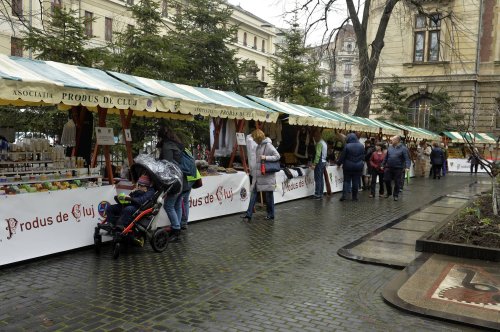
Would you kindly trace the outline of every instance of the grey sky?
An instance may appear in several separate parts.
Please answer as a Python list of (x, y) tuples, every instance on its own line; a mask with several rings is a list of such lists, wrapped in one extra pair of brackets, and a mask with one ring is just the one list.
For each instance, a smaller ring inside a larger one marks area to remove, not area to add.
[[(284, 17), (284, 13), (292, 11), (295, 7), (296, 1), (292, 0), (228, 0), (228, 2), (234, 5), (239, 5), (244, 9), (269, 22), (278, 27), (287, 27), (287, 20), (290, 20), (294, 16), (290, 15)], [(340, 1), (337, 7), (333, 7), (330, 16), (329, 23), (330, 27), (337, 27), (346, 16), (345, 11), (346, 11), (345, 2)], [(317, 44), (321, 42), (325, 28), (323, 24), (309, 33), (307, 40), (307, 44)], [(307, 14), (303, 12), (299, 15), (299, 22), (304, 29), (307, 22)], [(299, 5), (304, 3), (304, 0), (296, 0)]]

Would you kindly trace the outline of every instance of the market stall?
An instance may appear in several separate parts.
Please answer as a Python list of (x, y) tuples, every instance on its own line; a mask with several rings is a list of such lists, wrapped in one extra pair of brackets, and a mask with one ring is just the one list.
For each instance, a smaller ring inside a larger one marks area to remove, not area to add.
[[(443, 135), (442, 140), (446, 143), (448, 154), (448, 166), (450, 172), (470, 172), (470, 161), (469, 159), (471, 152), (467, 142), (473, 144), (480, 154), (487, 159), (492, 160), (496, 157), (496, 140), (493, 135), (485, 133), (481, 133), (451, 132), (443, 132), (442, 135)], [(484, 173), (487, 171), (481, 166), (478, 167), (478, 172)]]
[[(116, 189), (112, 186), (103, 186), (99, 169), (83, 164), (83, 159), (73, 152), (71, 156), (66, 156), (61, 146), (51, 146), (46, 139), (32, 139), (21, 142), (3, 144), (0, 153), (0, 219), (5, 224), (0, 229), (0, 265), (6, 264), (72, 249), (93, 243), (92, 234), (95, 224), (103, 218), (106, 205), (112, 200)], [(146, 93), (121, 82), (100, 70), (69, 65), (48, 61), (37, 61), (0, 55), (0, 104), (20, 107), (57, 105), (61, 110), (71, 110), (79, 115), (86, 111), (99, 112), (99, 123), (105, 130), (105, 114), (110, 113), (145, 116), (191, 119), (191, 115), (175, 114), (164, 108), (156, 96)], [(109, 159), (109, 146), (106, 145), (105, 152), (109, 182), (113, 181)], [(74, 126), (78, 126), (80, 117), (76, 117)], [(75, 144), (78, 139), (78, 130), (76, 130)]]

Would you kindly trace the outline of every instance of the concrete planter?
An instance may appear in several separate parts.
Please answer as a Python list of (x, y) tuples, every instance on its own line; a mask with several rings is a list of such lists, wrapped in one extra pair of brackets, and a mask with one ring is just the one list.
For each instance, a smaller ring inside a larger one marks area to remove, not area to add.
[(459, 209), (434, 228), (429, 231), (416, 241), (416, 251), (423, 252), (427, 252), (452, 256), (466, 258), (500, 262), (500, 249), (491, 248), (457, 243), (444, 242), (436, 240), (437, 235), (456, 217), (460, 210)]

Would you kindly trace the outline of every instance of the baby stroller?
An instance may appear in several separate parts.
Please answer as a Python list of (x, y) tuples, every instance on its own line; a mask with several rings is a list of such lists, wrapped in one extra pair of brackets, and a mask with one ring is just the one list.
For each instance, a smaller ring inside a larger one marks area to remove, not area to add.
[(178, 166), (173, 163), (163, 160), (155, 160), (153, 156), (147, 155), (138, 155), (130, 169), (133, 181), (136, 182), (142, 174), (147, 174), (152, 181), (155, 192), (152, 198), (140, 206), (134, 214), (132, 222), (125, 228), (116, 227), (110, 223), (105, 219), (95, 227), (94, 236), (94, 246), (98, 254), (102, 243), (103, 235), (112, 237), (112, 255), (115, 259), (119, 257), (122, 247), (129, 245), (142, 239), (144, 242), (148, 241), (155, 252), (162, 252), (167, 248), (169, 234), (171, 230), (170, 226), (160, 227), (156, 226), (156, 217), (162, 206), (166, 195), (179, 193), (182, 188), (182, 173)]

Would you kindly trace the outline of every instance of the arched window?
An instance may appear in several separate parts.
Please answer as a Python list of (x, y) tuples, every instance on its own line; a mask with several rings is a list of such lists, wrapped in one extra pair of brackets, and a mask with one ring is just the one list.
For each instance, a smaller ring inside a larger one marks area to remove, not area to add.
[(434, 117), (439, 117), (439, 114), (434, 114), (431, 106), (433, 103), (432, 99), (425, 97), (421, 97), (416, 100), (410, 103), (407, 115), (411, 123), (416, 127), (429, 128), (431, 123), (431, 117), (436, 116)]
[(263, 52), (265, 52), (265, 40), (262, 40), (261, 47), (262, 45), (261, 50)]
[(247, 46), (247, 35), (246, 31), (243, 35), (243, 45), (246, 46)]
[(256, 49), (257, 49), (257, 37), (254, 37), (254, 43), (253, 48)]

